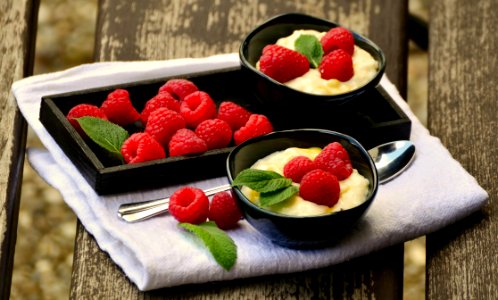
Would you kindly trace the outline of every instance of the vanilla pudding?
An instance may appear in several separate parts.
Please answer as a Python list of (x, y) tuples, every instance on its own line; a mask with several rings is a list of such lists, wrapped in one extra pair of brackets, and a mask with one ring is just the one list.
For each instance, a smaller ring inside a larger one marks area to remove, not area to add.
[[(285, 215), (300, 216), (313, 216), (326, 214), (355, 207), (359, 205), (365, 201), (368, 193), (369, 181), (354, 169), (352, 174), (346, 179), (339, 182), (341, 191), (339, 201), (332, 207), (317, 204), (303, 199), (297, 194), (290, 198), (280, 203), (264, 208)], [(254, 169), (273, 171), (283, 175), (283, 170), (286, 163), (296, 156), (305, 156), (313, 160), (319, 154), (321, 149), (316, 147), (312, 148), (299, 148), (293, 147), (282, 151), (275, 152), (259, 160), (250, 167)], [(243, 185), (241, 192), (251, 201), (259, 206), (259, 193)], [(299, 186), (296, 182), (292, 184)]]
[[(342, 94), (356, 89), (363, 86), (377, 75), (379, 68), (379, 63), (366, 51), (355, 45), (354, 53), (352, 57), (354, 73), (353, 77), (344, 83), (336, 79), (325, 80), (321, 78), (320, 73), (318, 69), (311, 68), (308, 72), (301, 76), (284, 83), (283, 84), (297, 90), (307, 93), (321, 95), (333, 95)], [(294, 44), (297, 38), (301, 35), (313, 35), (319, 40), (327, 33), (314, 30), (295, 30), (290, 36), (284, 37), (277, 40), (276, 44), (290, 49), (295, 50)], [(259, 69), (259, 61), (257, 66)]]

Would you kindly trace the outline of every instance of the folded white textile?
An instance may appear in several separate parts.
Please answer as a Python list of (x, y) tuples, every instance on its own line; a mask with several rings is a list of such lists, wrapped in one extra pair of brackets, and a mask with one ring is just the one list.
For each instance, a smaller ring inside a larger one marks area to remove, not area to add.
[[(226, 54), (206, 58), (163, 61), (129, 62), (108, 62), (83, 65), (60, 72), (35, 76), (15, 82), (12, 89), (22, 114), (48, 150), (28, 149), (28, 158), (33, 167), (46, 181), (57, 189), (88, 231), (94, 236), (100, 248), (108, 253), (112, 259), (142, 291), (185, 284), (225, 280), (270, 274), (295, 272), (333, 265), (355, 257), (435, 231), (478, 210), (489, 196), (449, 153), (436, 137), (431, 136), (410, 110), (395, 88), (385, 76), (380, 83), (410, 118), (412, 122), (411, 139), (417, 147), (416, 159), (406, 171), (394, 180), (380, 186), (376, 198), (366, 214), (349, 235), (338, 243), (327, 248), (303, 251), (283, 248), (273, 244), (257, 232), (245, 221), (241, 221), (238, 229), (227, 231), (238, 247), (238, 259), (233, 269), (227, 272), (217, 264), (207, 251), (194, 242), (188, 233), (178, 228), (177, 223), (171, 216), (167, 215), (132, 224), (125, 223), (115, 215), (120, 204), (160, 198), (170, 195), (177, 187), (173, 186), (154, 190), (107, 196), (98, 196), (38, 120), (41, 96), (136, 81), (237, 66), (239, 62), (237, 54)], [(206, 188), (227, 182), (226, 177), (183, 184)]]

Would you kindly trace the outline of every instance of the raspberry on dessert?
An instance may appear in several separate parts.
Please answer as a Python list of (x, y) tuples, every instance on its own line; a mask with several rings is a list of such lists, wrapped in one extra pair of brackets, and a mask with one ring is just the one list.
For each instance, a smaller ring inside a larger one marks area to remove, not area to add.
[(317, 156), (314, 161), (317, 168), (327, 171), (336, 176), (339, 180), (343, 180), (347, 178), (352, 174), (353, 168), (348, 153), (341, 144), (337, 142), (333, 142), (326, 146)]
[(139, 119), (140, 115), (135, 108), (134, 108), (130, 99), (128, 91), (121, 89), (117, 89), (106, 96), (106, 100), (102, 103), (101, 108), (106, 115), (109, 121), (122, 126), (125, 126), (133, 123)]
[(259, 68), (263, 73), (279, 82), (284, 83), (302, 75), (309, 71), (309, 63), (305, 55), (293, 50), (278, 45), (272, 44), (264, 47), (259, 62)]
[(94, 105), (88, 104), (78, 104), (71, 109), (66, 116), (66, 117), (70, 123), (77, 131), (81, 136), (86, 137), (86, 133), (85, 133), (76, 119), (82, 117), (89, 116), (99, 118), (107, 121), (107, 117), (103, 111), (98, 107)]
[(320, 41), (323, 48), (324, 54), (327, 54), (332, 51), (338, 49), (342, 49), (352, 56), (354, 52), (354, 47), (355, 43), (353, 34), (350, 31), (343, 27), (336, 27), (331, 29), (322, 37)]
[(177, 190), (171, 195), (169, 205), (169, 212), (174, 218), (180, 222), (184, 222), (194, 224), (199, 224), (206, 221), (209, 211), (209, 202), (208, 198), (202, 190), (194, 187), (184, 187)]
[(208, 216), (209, 220), (214, 221), (220, 229), (230, 229), (236, 227), (238, 222), (242, 217), (241, 212), (232, 194), (228, 192), (221, 192), (214, 195), (211, 201), (209, 208), (209, 212)]
[(354, 73), (352, 58), (347, 52), (341, 49), (336, 49), (338, 50), (334, 50), (325, 56), (319, 66), (319, 71), (322, 78), (327, 80), (332, 79), (336, 79), (342, 82), (347, 81), (353, 77)]
[(149, 116), (151, 112), (161, 107), (165, 107), (169, 109), (174, 111), (179, 112), (180, 106), (180, 102), (178, 101), (166, 91), (163, 91), (146, 102), (145, 106), (141, 113), (141, 120), (144, 126), (146, 125)]
[(165, 158), (166, 156), (165, 152), (162, 146), (153, 138), (149, 134), (145, 133), (134, 133), (127, 139), (126, 139), (121, 148), (121, 153), (124, 159), (127, 164), (136, 163), (159, 159)]
[(166, 149), (171, 138), (176, 131), (186, 126), (185, 121), (180, 114), (174, 111), (168, 109), (164, 107), (162, 107), (153, 111), (150, 115), (148, 119), (146, 127), (144, 132), (148, 133)]
[(180, 100), (180, 101), (184, 100), (185, 97), (194, 92), (198, 91), (198, 89), (196, 85), (192, 82), (188, 80), (184, 79), (172, 79), (167, 81), (164, 85), (160, 87), (159, 92), (160, 93), (164, 91), (166, 91), (172, 95), (176, 100)]
[(223, 101), (219, 106), (218, 111), (217, 118), (225, 121), (229, 124), (232, 130), (236, 130), (245, 125), (249, 118), (252, 113), (235, 103), (230, 101)]
[(202, 122), (196, 127), (195, 132), (197, 136), (204, 140), (207, 144), (208, 150), (222, 148), (226, 147), (230, 142), (232, 138), (232, 130), (227, 122), (220, 119), (210, 119)]
[(234, 133), (234, 140), (236, 145), (238, 145), (245, 141), (255, 137), (263, 135), (269, 133), (273, 131), (273, 127), (271, 123), (266, 116), (258, 114), (252, 114), (246, 124)]
[(191, 129), (184, 128), (177, 131), (171, 138), (169, 145), (169, 154), (171, 157), (178, 156), (193, 154), (199, 154), (204, 152), (208, 150), (206, 142), (197, 136)]
[(321, 205), (325, 205), (331, 207), (335, 205), (338, 201), (340, 196), (340, 186), (337, 177), (323, 170), (317, 169), (312, 171), (311, 171), (304, 175), (301, 181), (299, 189), (299, 195), (304, 199), (315, 203)]
[(187, 126), (193, 129), (200, 123), (205, 120), (213, 118), (216, 116), (216, 104), (207, 93), (201, 91), (197, 91), (192, 93), (185, 97), (180, 106), (180, 112), (186, 122)]
[(314, 162), (309, 158), (305, 156), (297, 156), (290, 160), (284, 167), (283, 172), (285, 177), (292, 179), (293, 182), (300, 183), (304, 175), (312, 170), (316, 169)]

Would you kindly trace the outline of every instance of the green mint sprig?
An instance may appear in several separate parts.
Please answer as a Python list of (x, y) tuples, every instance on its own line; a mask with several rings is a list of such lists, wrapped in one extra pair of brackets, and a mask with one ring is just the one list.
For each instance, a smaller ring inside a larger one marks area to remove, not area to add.
[(179, 225), (193, 234), (202, 241), (219, 265), (228, 271), (234, 266), (237, 258), (237, 249), (236, 245), (229, 235), (222, 230), (218, 228), (214, 222), (210, 221), (196, 225), (188, 223), (179, 223)]
[(246, 186), (254, 190), (262, 193), (271, 192), (290, 186), (292, 182), (292, 180), (272, 171), (266, 171), (254, 169), (245, 169), (237, 175), (233, 182), (233, 186)]
[(126, 130), (119, 126), (106, 120), (94, 117), (86, 117), (81, 117), (76, 119), (85, 133), (87, 134), (90, 139), (100, 146), (108, 151), (115, 156), (122, 160), (121, 147), (125, 140), (130, 136)]
[(237, 175), (232, 184), (234, 186), (246, 186), (260, 193), (260, 202), (262, 206), (270, 206), (284, 201), (290, 198), (297, 193), (299, 189), (292, 185), (292, 180), (272, 171), (268, 171), (253, 169), (245, 169)]
[(311, 35), (300, 35), (295, 41), (295, 46), (296, 51), (306, 56), (312, 68), (317, 68), (320, 64), (322, 60), (323, 54), (324, 54), (322, 46), (319, 40), (315, 36)]

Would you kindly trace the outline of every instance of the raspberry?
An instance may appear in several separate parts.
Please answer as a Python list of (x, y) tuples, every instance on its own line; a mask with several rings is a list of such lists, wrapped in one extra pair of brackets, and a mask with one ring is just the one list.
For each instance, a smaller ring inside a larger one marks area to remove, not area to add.
[(319, 66), (319, 71), (322, 78), (327, 80), (332, 79), (336, 79), (343, 82), (348, 81), (354, 74), (352, 58), (347, 52), (341, 49), (338, 49), (331, 52), (325, 56)]
[(196, 127), (195, 131), (196, 135), (205, 141), (209, 150), (212, 149), (216, 149), (226, 147), (230, 142), (232, 138), (232, 130), (227, 122), (219, 119), (210, 119), (202, 122)]
[(338, 49), (342, 49), (352, 56), (354, 52), (354, 45), (355, 43), (353, 34), (348, 30), (342, 27), (336, 27), (331, 29), (322, 37), (320, 41), (323, 48), (324, 54), (327, 54), (332, 51)]
[(263, 48), (262, 55), (259, 62), (259, 68), (263, 73), (279, 82), (284, 83), (308, 72), (309, 68), (309, 63), (306, 56), (296, 51), (277, 45), (268, 45)]
[(80, 126), (76, 118), (87, 116), (95, 117), (100, 119), (107, 120), (105, 113), (101, 109), (94, 105), (88, 104), (78, 104), (71, 109), (68, 113), (66, 117), (70, 123), (78, 132), (81, 136), (86, 137), (86, 134)]
[(327, 171), (336, 176), (339, 180), (343, 180), (347, 178), (352, 174), (353, 168), (348, 154), (341, 144), (337, 142), (333, 142), (325, 147), (317, 156), (314, 161), (317, 168)]
[(198, 91), (198, 89), (196, 85), (190, 81), (185, 79), (172, 79), (167, 81), (164, 85), (160, 87), (159, 92), (160, 93), (164, 91), (166, 91), (170, 93), (175, 99), (180, 100), (184, 100), (185, 97), (194, 92)]
[(180, 111), (186, 122), (187, 126), (194, 129), (198, 124), (205, 120), (213, 118), (216, 116), (216, 105), (209, 95), (206, 93), (201, 91), (197, 91), (189, 95), (181, 102)]
[(154, 139), (150, 135), (146, 133), (134, 133), (124, 142), (121, 148), (121, 153), (126, 163), (136, 163), (159, 159), (166, 158), (165, 152), (162, 146)]
[(234, 140), (236, 145), (238, 145), (245, 141), (249, 139), (269, 133), (273, 131), (272, 125), (266, 116), (258, 114), (252, 114), (246, 124), (234, 133)]
[(175, 156), (179, 156), (193, 154), (199, 154), (204, 152), (208, 150), (206, 142), (197, 136), (192, 130), (184, 128), (177, 131), (172, 137), (169, 143), (169, 153), (171, 157)]
[(209, 200), (202, 190), (192, 187), (184, 187), (177, 190), (171, 195), (169, 205), (169, 212), (177, 221), (195, 224), (199, 224), (206, 221), (209, 211)]
[(231, 126), (232, 130), (236, 130), (243, 126), (248, 120), (251, 114), (249, 111), (233, 102), (228, 101), (224, 101), (219, 105), (217, 118), (225, 121)]
[(185, 128), (185, 121), (180, 114), (176, 112), (163, 107), (157, 109), (151, 113), (148, 119), (147, 124), (145, 128), (145, 132), (149, 134), (157, 141), (166, 149), (171, 138), (176, 131), (182, 128)]
[(178, 112), (180, 107), (180, 102), (176, 100), (173, 96), (167, 92), (163, 91), (146, 102), (145, 106), (141, 113), (141, 120), (144, 125), (146, 125), (149, 116), (151, 112), (161, 107), (165, 107), (171, 110)]
[(321, 205), (325, 205), (331, 207), (335, 205), (338, 201), (340, 196), (340, 186), (337, 177), (333, 175), (328, 172), (318, 169), (306, 173), (302, 178), (299, 190), (299, 195), (304, 199), (315, 203)]
[(140, 115), (133, 106), (131, 101), (129, 95), (128, 91), (121, 89), (117, 89), (106, 96), (106, 100), (102, 103), (101, 108), (104, 112), (110, 121), (116, 124), (123, 126), (134, 123), (136, 121), (140, 118)]
[(316, 169), (314, 162), (309, 158), (305, 156), (297, 156), (290, 160), (284, 167), (283, 172), (285, 177), (291, 178), (293, 182), (299, 183), (304, 175), (312, 170)]
[(221, 192), (214, 195), (212, 199), (210, 204), (208, 218), (216, 223), (218, 227), (225, 230), (230, 229), (236, 227), (238, 222), (242, 217), (241, 212), (232, 194), (228, 192)]

